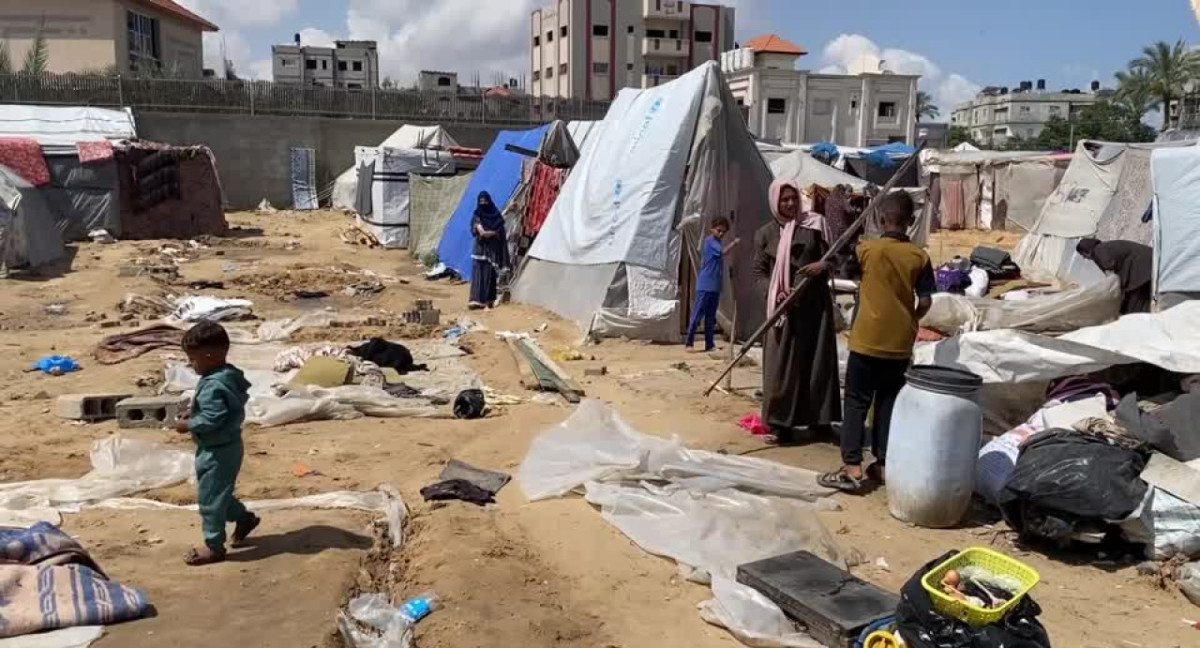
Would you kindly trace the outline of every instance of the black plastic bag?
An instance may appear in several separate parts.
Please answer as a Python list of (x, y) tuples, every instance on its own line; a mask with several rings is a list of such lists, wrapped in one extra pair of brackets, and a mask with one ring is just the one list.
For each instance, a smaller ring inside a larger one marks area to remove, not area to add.
[(456, 418), (465, 419), (477, 419), (482, 417), (486, 408), (485, 394), (478, 389), (468, 389), (459, 393), (454, 402), (453, 411)]
[(1152, 412), (1144, 413), (1139, 409), (1137, 393), (1129, 393), (1119, 404), (1115, 412), (1118, 423), (1132, 435), (1148, 443), (1161, 452), (1181, 462), (1187, 462), (1200, 458), (1200, 430), (1196, 427), (1200, 418), (1200, 394), (1187, 393)]
[(1021, 274), (1020, 268), (1013, 261), (1009, 253), (998, 249), (980, 246), (973, 249), (970, 259), (972, 265), (984, 269), (992, 279), (1015, 279), (1020, 278)]
[(494, 493), (464, 479), (453, 479), (439, 482), (422, 488), (420, 492), (425, 501), (436, 501), (459, 500), (482, 506), (489, 503), (494, 503)]
[(1041, 612), (1040, 606), (1028, 595), (1015, 605), (1000, 622), (980, 628), (974, 628), (956, 619), (942, 615), (933, 608), (931, 598), (920, 583), (924, 575), (957, 553), (952, 551), (930, 562), (918, 570), (901, 589), (901, 601), (897, 609), (897, 629), (909, 648), (1051, 648), (1049, 635), (1037, 618)]
[(1078, 522), (1111, 522), (1125, 519), (1141, 504), (1148, 486), (1139, 478), (1146, 461), (1141, 452), (1117, 445), (1102, 438), (1070, 430), (1049, 430), (1031, 437), (1022, 449), (1015, 467), (998, 499), (1005, 521), (1025, 537), (1065, 543)]

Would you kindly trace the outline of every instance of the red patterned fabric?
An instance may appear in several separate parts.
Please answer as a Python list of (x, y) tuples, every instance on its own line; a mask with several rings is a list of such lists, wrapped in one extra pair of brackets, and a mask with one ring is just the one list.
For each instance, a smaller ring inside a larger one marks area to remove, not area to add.
[(562, 169), (554, 168), (537, 160), (528, 205), (526, 210), (524, 227), (526, 235), (534, 238), (542, 227), (559, 193), (567, 172)]
[(50, 181), (50, 173), (39, 144), (36, 140), (27, 138), (0, 138), (0, 164), (12, 170), (29, 183), (35, 186), (47, 185)]
[(106, 161), (113, 159), (114, 155), (114, 148), (112, 142), (107, 140), (102, 140), (98, 141), (85, 141), (77, 142), (77, 150), (80, 162), (83, 164)]

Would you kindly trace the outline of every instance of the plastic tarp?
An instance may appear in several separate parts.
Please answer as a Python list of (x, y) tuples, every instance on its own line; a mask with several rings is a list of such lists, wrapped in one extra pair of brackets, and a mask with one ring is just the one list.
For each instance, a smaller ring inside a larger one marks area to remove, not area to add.
[(1152, 204), (1153, 188), (1151, 180), (1151, 160), (1152, 150), (1143, 148), (1128, 148), (1124, 154), (1126, 158), (1118, 183), (1118, 188), (1097, 224), (1096, 238), (1103, 240), (1128, 240), (1151, 246), (1153, 239), (1153, 224), (1143, 221), (1143, 217)]
[(1154, 264), (1154, 284), (1157, 293), (1179, 292), (1184, 293), (1200, 291), (1200, 165), (1200, 147), (1157, 150), (1153, 153), (1152, 162), (1155, 203), (1153, 222), (1155, 255)]
[(930, 364), (965, 369), (981, 376), (988, 383), (1010, 383), (1045, 380), (1094, 372), (1113, 366), (1143, 362), (1177, 373), (1200, 373), (1200, 302), (1190, 301), (1160, 313), (1127, 315), (1112, 323), (1082, 329), (1056, 338), (1008, 329), (970, 333), (936, 343), (918, 345), (914, 355), (914, 364)]
[(105, 229), (118, 238), (122, 235), (119, 188), (120, 184), (116, 160), (94, 163), (82, 164), (74, 153), (45, 155), (45, 159), (50, 171), (51, 183), (38, 188), (47, 205), (55, 216), (64, 240), (73, 241), (88, 240), (88, 232), (98, 229)]
[(575, 145), (581, 153), (592, 140), (592, 136), (596, 131), (601, 121), (575, 121), (567, 123), (567, 129)]
[(293, 202), (293, 208), (297, 210), (314, 210), (318, 208), (316, 177), (316, 150), (309, 148), (292, 148), (290, 152), (291, 158), (291, 175)]
[[(744, 126), (734, 101), (713, 62), (699, 68), (670, 83), (648, 90), (624, 89), (590, 139), (527, 256), (513, 290), (515, 300), (539, 305), (577, 322), (584, 331), (598, 336), (619, 336), (666, 341), (678, 340), (680, 332), (680, 262), (683, 249), (698, 250), (703, 226), (717, 215), (734, 217), (734, 234), (747, 243), (769, 215), (765, 199), (771, 175)], [(738, 312), (740, 329), (752, 330), (762, 319), (761, 300), (753, 291), (751, 276), (752, 246), (743, 244), (732, 252), (725, 265), (739, 269), (736, 282), (726, 292), (721, 311), (724, 322), (731, 320), (733, 298), (744, 305)]]
[(4, 104), (0, 106), (0, 136), (30, 138), (35, 139), (44, 146), (74, 146), (77, 142), (84, 141), (136, 139), (137, 133), (132, 110), (128, 108), (117, 110), (88, 107)]
[(55, 219), (38, 190), (6, 167), (0, 166), (0, 227), (8, 230), (0, 240), (0, 263), (9, 268), (36, 267), (59, 260), (66, 254), (60, 231), (56, 226)]
[(1011, 301), (969, 297), (947, 293), (934, 294), (931, 310), (921, 322), (922, 326), (934, 329), (948, 335), (977, 331), (1012, 329), (1035, 333), (1062, 333), (1111, 322), (1118, 317), (1122, 295), (1117, 277), (1113, 275), (1095, 284), (1075, 287), (1061, 292), (1035, 296), (1028, 299)]
[(332, 204), (335, 209), (354, 210), (358, 188), (359, 149), (373, 149), (372, 158), (377, 154), (377, 150), (384, 147), (403, 149), (426, 149), (443, 150), (459, 146), (446, 129), (440, 126), (422, 126), (404, 125), (375, 147), (356, 147), (356, 163), (338, 176), (334, 183), (332, 198)]
[(771, 163), (771, 169), (775, 179), (792, 180), (802, 187), (807, 187), (814, 184), (827, 188), (831, 188), (837, 185), (848, 185), (856, 192), (860, 192), (869, 185), (867, 181), (841, 171), (821, 162), (801, 151), (793, 151)]
[(753, 590), (736, 582), (737, 565), (804, 549), (836, 564), (841, 564), (839, 548), (818, 517), (816, 500), (829, 492), (816, 484), (816, 473), (763, 460), (687, 449), (676, 439), (670, 441), (640, 434), (623, 421), (609, 406), (598, 401), (584, 401), (570, 418), (535, 439), (517, 474), (523, 491), (532, 500), (561, 496), (583, 487), (587, 501), (601, 507), (601, 516), (646, 551), (675, 560), (686, 578), (713, 586), (714, 599), (700, 605), (703, 620), (725, 627), (747, 645), (815, 647), (819, 645), (789, 622), (777, 606)]
[(410, 207), (409, 220), (410, 240), (409, 249), (413, 258), (420, 260), (436, 252), (447, 223), (462, 198), (473, 174), (467, 174), (452, 177), (418, 176), (410, 178)]
[(409, 244), (410, 202), (410, 188), (411, 178), (418, 175), (449, 175), (454, 173), (455, 163), (452, 156), (444, 152), (416, 149), (402, 149), (381, 147), (375, 162), (371, 190), (372, 211), (369, 215), (360, 214), (358, 218), (385, 248), (407, 248)]

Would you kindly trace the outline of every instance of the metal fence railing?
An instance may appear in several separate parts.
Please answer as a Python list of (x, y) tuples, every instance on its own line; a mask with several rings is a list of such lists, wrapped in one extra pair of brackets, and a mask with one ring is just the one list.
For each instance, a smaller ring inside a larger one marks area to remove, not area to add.
[(477, 92), (440, 92), (409, 89), (376, 89), (354, 90), (320, 87), (308, 87), (262, 81), (157, 79), (89, 74), (54, 74), (36, 75), (0, 75), (0, 103), (126, 107), (144, 110), (290, 116), (307, 116), (448, 122), (472, 122), (496, 124), (538, 124), (553, 120), (602, 120), (610, 106), (608, 101), (510, 95), (487, 95)]

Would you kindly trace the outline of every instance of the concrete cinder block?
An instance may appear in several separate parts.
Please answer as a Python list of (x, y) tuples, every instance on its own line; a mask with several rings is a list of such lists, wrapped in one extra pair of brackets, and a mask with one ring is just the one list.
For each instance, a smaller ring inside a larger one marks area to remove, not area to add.
[(102, 394), (74, 394), (59, 396), (56, 405), (56, 413), (59, 417), (72, 420), (79, 420), (92, 422), (117, 418), (117, 403), (130, 398), (132, 394), (124, 393), (104, 393)]
[(120, 428), (161, 428), (174, 427), (178, 420), (181, 409), (181, 400), (175, 396), (163, 396), (161, 397), (138, 397), (125, 399), (116, 404), (116, 414)]

